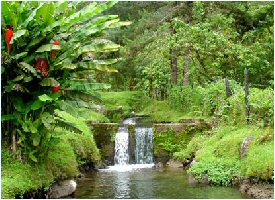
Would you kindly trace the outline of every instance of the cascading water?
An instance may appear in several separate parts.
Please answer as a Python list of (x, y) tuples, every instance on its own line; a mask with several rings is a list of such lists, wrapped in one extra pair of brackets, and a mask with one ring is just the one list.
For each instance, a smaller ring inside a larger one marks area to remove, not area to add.
[[(115, 155), (114, 160), (116, 165), (108, 169), (115, 170), (119, 170), (121, 171), (134, 169), (138, 168), (142, 168), (153, 167), (153, 134), (152, 127), (145, 127), (140, 119), (141, 118), (130, 118), (123, 121), (120, 126), (116, 135), (115, 140)], [(129, 138), (128, 126), (129, 124), (136, 125), (135, 132), (135, 140), (131, 142), (135, 142), (134, 153), (134, 160), (129, 158), (131, 153), (129, 146), (130, 142)], [(136, 163), (131, 165), (128, 163)]]
[(115, 137), (115, 158), (114, 156), (115, 165), (125, 165), (129, 164), (129, 140), (128, 125), (131, 124), (135, 124), (135, 122), (133, 118), (129, 118), (129, 119), (124, 120), (121, 124)]
[(135, 130), (135, 143), (136, 141), (135, 150), (135, 158), (136, 164), (149, 164), (153, 163), (153, 133), (152, 128), (146, 127), (136, 127)]

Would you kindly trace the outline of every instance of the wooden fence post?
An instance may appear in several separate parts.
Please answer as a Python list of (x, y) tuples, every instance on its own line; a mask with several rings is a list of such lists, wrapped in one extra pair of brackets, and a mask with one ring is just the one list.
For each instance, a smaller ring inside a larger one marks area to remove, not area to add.
[(227, 98), (231, 96), (232, 94), (232, 92), (230, 86), (229, 80), (227, 78), (225, 79), (226, 91), (226, 96)]
[(244, 73), (244, 77), (245, 93), (245, 101), (246, 111), (246, 115), (247, 123), (249, 123), (250, 114), (249, 101), (249, 77), (248, 70), (246, 67)]

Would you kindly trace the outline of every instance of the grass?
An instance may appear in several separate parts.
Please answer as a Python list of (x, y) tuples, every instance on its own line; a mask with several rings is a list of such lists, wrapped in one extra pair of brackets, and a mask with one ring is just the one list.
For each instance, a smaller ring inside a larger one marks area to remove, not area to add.
[(142, 111), (137, 114), (142, 115), (150, 115), (152, 119), (153, 122), (179, 122), (179, 120), (185, 118), (184, 114), (183, 113), (172, 108), (169, 105), (167, 101), (163, 101), (151, 100), (145, 106), (145, 107)]
[(149, 98), (145, 96), (142, 92), (138, 91), (124, 91), (122, 92), (101, 92), (99, 93), (107, 110), (116, 110), (121, 106), (124, 111), (129, 111), (127, 112), (133, 111), (137, 112), (137, 111), (142, 109), (143, 108), (143, 104), (147, 102), (149, 99)]
[[(266, 128), (259, 128), (255, 126), (240, 126), (238, 127), (230, 126), (222, 127), (213, 130), (209, 136), (200, 134), (195, 135), (185, 149), (174, 154), (177, 158), (182, 159), (189, 158), (195, 156), (197, 163), (190, 168), (189, 172), (194, 173), (199, 178), (207, 174), (210, 181), (215, 184), (222, 184), (226, 185), (230, 183), (231, 179), (235, 176), (250, 177), (259, 177), (260, 179), (267, 180), (273, 179), (274, 163), (274, 148), (273, 129), (268, 127)], [(240, 157), (240, 151), (243, 140), (249, 136), (253, 136), (253, 140), (248, 149), (247, 155), (242, 160)]]

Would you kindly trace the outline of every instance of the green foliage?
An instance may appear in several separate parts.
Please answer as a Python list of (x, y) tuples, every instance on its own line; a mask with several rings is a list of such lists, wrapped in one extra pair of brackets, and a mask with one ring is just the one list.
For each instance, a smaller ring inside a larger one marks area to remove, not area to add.
[(149, 98), (145, 96), (142, 92), (138, 91), (124, 91), (122, 92), (99, 92), (101, 98), (104, 105), (105, 112), (107, 117), (109, 118), (111, 122), (119, 122), (127, 116), (129, 116), (134, 110), (134, 112), (138, 112), (142, 110), (145, 106), (149, 100)]
[(173, 154), (173, 153), (178, 151), (181, 149), (185, 148), (187, 144), (192, 137), (193, 136), (190, 132), (186, 131), (178, 134), (172, 130), (163, 132), (158, 133), (154, 133), (154, 153), (155, 155), (159, 155), (163, 150), (167, 152), (171, 157)]
[(29, 191), (40, 189), (40, 188), (49, 186), (54, 180), (54, 176), (50, 171), (46, 170), (44, 165), (41, 165), (34, 167), (29, 164), (20, 162), (14, 155), (5, 148), (2, 148), (1, 151), (2, 158), (1, 162), (2, 168), (2, 182), (1, 187), (2, 185), (1, 192), (2, 198), (14, 199), (17, 195), (21, 196), (25, 193)]
[(274, 140), (270, 141), (271, 139), (270, 137), (269, 141), (266, 142), (262, 144), (252, 144), (250, 148), (252, 149), (249, 151), (247, 156), (242, 163), (241, 170), (243, 174), (244, 175), (248, 177), (259, 177), (262, 179), (266, 180), (271, 179), (274, 175)]
[(186, 114), (185, 116), (184, 113), (178, 110), (173, 108), (169, 105), (168, 101), (162, 101), (154, 100), (150, 100), (146, 105), (144, 109), (140, 112), (137, 114), (144, 115), (150, 115), (150, 118), (151, 116), (153, 122), (179, 122), (180, 119), (185, 118)]
[(186, 147), (187, 148), (181, 148), (180, 151), (175, 152), (173, 155), (174, 158), (178, 159), (184, 161), (182, 160), (193, 158), (195, 157), (197, 151), (203, 147), (204, 143), (207, 139), (208, 136), (205, 134), (196, 134), (188, 143)]
[[(273, 128), (258, 128), (254, 126), (249, 127), (247, 126), (240, 126), (236, 127), (232, 126), (225, 126), (211, 131), (210, 134), (195, 134), (187, 146), (187, 147), (174, 154), (175, 157), (181, 160), (193, 158), (197, 161), (189, 170), (189, 172), (194, 174), (199, 180), (208, 177), (209, 183), (226, 185), (230, 184), (232, 179), (237, 176), (250, 177), (258, 177), (265, 180), (272, 179), (274, 167), (274, 153)], [(240, 156), (242, 141), (249, 136), (253, 136), (253, 142), (249, 145), (247, 154), (242, 160)]]
[(99, 161), (100, 161), (100, 154), (95, 142), (93, 138), (89, 135), (80, 135), (76, 133), (70, 132), (66, 133), (61, 136), (64, 140), (67, 140), (72, 147), (76, 156), (78, 165), (81, 165), (85, 163), (91, 163), (89, 162), (96, 163)]
[[(246, 124), (245, 102), (244, 98), (245, 92), (243, 88), (236, 82), (232, 80), (230, 82), (230, 88), (232, 92), (232, 96), (226, 98), (225, 82), (221, 80), (214, 83), (207, 84), (203, 87), (199, 86), (194, 86), (193, 88), (186, 86), (175, 86), (170, 89), (168, 93), (168, 97), (169, 103), (174, 109), (182, 111), (184, 115), (199, 116), (208, 118), (211, 117), (213, 123), (239, 124)], [(264, 126), (273, 126), (273, 106), (274, 102), (273, 97), (274, 93), (272, 88), (260, 89), (251, 87), (250, 90), (249, 100), (250, 110), (250, 123), (255, 125)]]
[(47, 156), (43, 161), (35, 165), (31, 165), (30, 163), (24, 163), (18, 160), (15, 155), (8, 151), (6, 147), (2, 146), (1, 154), (2, 156), (2, 198), (14, 198), (18, 195), (21, 196), (27, 192), (34, 191), (39, 189), (46, 188), (52, 184), (55, 180), (68, 178), (77, 176), (79, 174), (78, 167), (83, 164), (92, 162), (97, 163), (100, 159), (100, 155), (93, 138), (89, 135), (81, 135), (58, 127), (54, 134), (60, 141), (49, 149)]
[[(113, 6), (116, 2), (95, 3), (97, 2), (84, 4), (80, 2), (4, 2), (2, 9), (3, 16), (2, 25), (2, 32), (4, 36), (7, 29), (12, 27), (14, 33), (10, 42), (12, 50), (8, 51), (6, 37), (2, 37), (2, 64), (3, 68), (2, 79), (4, 106), (2, 114), (6, 115), (4, 123), (4, 130), (7, 136), (11, 138), (11, 132), (19, 137), (17, 154), (22, 154), (26, 161), (40, 162), (47, 153), (48, 149), (55, 145), (57, 141), (52, 134), (54, 128), (59, 125), (55, 120), (61, 121), (87, 134), (91, 134), (88, 126), (83, 118), (93, 111), (83, 110), (83, 103), (87, 109), (87, 103), (91, 107), (96, 103), (94, 91), (108, 89), (109, 85), (101, 83), (97, 83), (94, 76), (99, 69), (102, 73), (116, 71), (107, 67), (117, 61), (109, 55), (107, 60), (101, 58), (104, 53), (117, 51), (120, 46), (102, 37), (105, 29), (118, 27), (130, 23), (120, 23), (117, 15), (107, 16), (98, 16), (102, 12)], [(82, 111), (87, 111), (87, 114), (78, 115), (74, 116), (65, 109), (69, 108), (61, 105), (64, 100), (78, 101), (76, 109), (82, 107)], [(88, 73), (80, 74), (83, 70), (83, 63), (89, 63), (93, 68)], [(90, 118), (100, 118), (106, 120), (103, 116), (97, 115), (93, 112)], [(52, 87), (58, 88), (59, 92), (54, 91)], [(53, 118), (54, 111), (57, 116)]]

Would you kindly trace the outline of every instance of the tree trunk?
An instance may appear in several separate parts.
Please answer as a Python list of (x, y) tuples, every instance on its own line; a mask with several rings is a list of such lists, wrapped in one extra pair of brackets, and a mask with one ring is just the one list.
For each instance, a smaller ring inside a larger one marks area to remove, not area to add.
[(244, 83), (245, 87), (245, 98), (246, 114), (247, 124), (248, 124), (250, 120), (249, 121), (250, 117), (250, 113), (249, 100), (249, 74), (247, 69), (246, 67), (244, 73), (245, 79)]
[(12, 150), (15, 155), (16, 152), (16, 130), (17, 129), (13, 128), (12, 133)]
[(185, 59), (185, 63), (183, 71), (183, 85), (185, 86), (189, 85), (189, 74), (190, 58), (190, 52), (189, 48), (187, 48), (186, 53)]
[(172, 85), (176, 85), (177, 84), (178, 74), (177, 58), (177, 51), (174, 49), (172, 49), (171, 52), (171, 83)]
[[(171, 83), (172, 85), (176, 85), (178, 80), (178, 60), (177, 56), (178, 52), (176, 48), (174, 47), (173, 46), (170, 50), (171, 60)], [(171, 24), (171, 29), (172, 35), (175, 35), (176, 33), (176, 31), (171, 22), (170, 26)]]
[(149, 96), (152, 97), (153, 97), (153, 92), (154, 94), (153, 87), (153, 80), (151, 77), (149, 80)]

